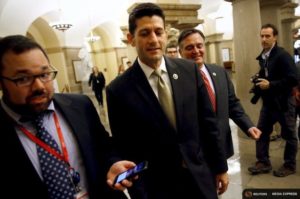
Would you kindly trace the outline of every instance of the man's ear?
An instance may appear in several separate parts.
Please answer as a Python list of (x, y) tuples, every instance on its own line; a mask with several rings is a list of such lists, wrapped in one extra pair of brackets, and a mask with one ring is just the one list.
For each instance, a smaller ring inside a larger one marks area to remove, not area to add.
[(134, 36), (130, 33), (128, 33), (127, 36), (128, 43), (134, 47), (135, 47), (135, 40)]
[(178, 51), (181, 57), (182, 57), (182, 51), (179, 47), (178, 50)]

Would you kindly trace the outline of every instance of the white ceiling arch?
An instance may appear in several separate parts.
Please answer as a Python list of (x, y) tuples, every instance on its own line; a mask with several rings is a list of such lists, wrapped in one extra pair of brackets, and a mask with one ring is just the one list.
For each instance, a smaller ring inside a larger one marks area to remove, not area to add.
[[(58, 10), (61, 9), (68, 20), (71, 20), (74, 25), (71, 29), (65, 32), (66, 38), (66, 45), (75, 46), (82, 42), (80, 40), (92, 27), (96, 27), (100, 24), (105, 23), (108, 21), (113, 21), (118, 26), (126, 26), (128, 16), (127, 9), (136, 2), (145, 2), (149, 0), (144, 1), (142, 0), (114, 0), (106, 1), (105, 4), (101, 1), (97, 0), (44, 0), (40, 1), (32, 0), (0, 0), (0, 37), (12, 34), (21, 34), (25, 35), (28, 29), (35, 20), (40, 17), (43, 17), (48, 23), (59, 19)], [(202, 4), (201, 13), (205, 14), (209, 12), (213, 12), (217, 10), (219, 5), (224, 0), (180, 0), (176, 2), (188, 4)], [(152, 2), (167, 2), (172, 3), (172, 0), (150, 0)], [(74, 41), (79, 41), (79, 43), (74, 43)]]
[[(114, 0), (108, 1), (104, 6), (102, 1), (94, 0), (45, 0), (41, 1), (31, 0), (0, 0), (0, 37), (13, 34), (19, 34), (26, 35), (26, 33), (32, 25), (38, 18), (42, 18), (46, 23), (45, 24), (59, 20), (61, 16), (59, 10), (62, 10), (64, 19), (72, 22), (73, 27), (64, 32), (64, 46), (70, 46), (72, 47), (81, 46), (84, 38), (92, 28), (96, 27), (103, 23), (112, 22), (114, 27), (118, 27), (117, 30), (112, 30), (119, 35), (121, 31), (119, 27), (124, 23), (127, 23), (127, 6), (130, 5), (131, 0), (121, 0), (123, 1)], [(43, 25), (37, 28), (45, 28)], [(110, 33), (109, 33), (109, 35), (115, 35)]]

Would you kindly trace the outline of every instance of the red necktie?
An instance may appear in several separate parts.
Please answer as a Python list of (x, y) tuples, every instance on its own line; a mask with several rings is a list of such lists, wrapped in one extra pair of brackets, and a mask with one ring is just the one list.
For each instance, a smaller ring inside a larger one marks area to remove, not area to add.
[(208, 92), (211, 103), (214, 111), (216, 112), (216, 102), (215, 95), (211, 86), (210, 85), (209, 81), (205, 74), (201, 69), (200, 71), (205, 84), (206, 88)]

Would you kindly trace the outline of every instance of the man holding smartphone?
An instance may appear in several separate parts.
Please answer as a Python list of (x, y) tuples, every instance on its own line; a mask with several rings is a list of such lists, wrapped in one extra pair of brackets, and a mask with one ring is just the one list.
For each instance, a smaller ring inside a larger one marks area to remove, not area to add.
[[(218, 199), (217, 192), (221, 194), (226, 191), (228, 184), (227, 166), (226, 158), (221, 146), (219, 132), (217, 128), (215, 113), (209, 105), (210, 101), (204, 83), (199, 74), (196, 64), (188, 60), (163, 57), (165, 50), (167, 39), (164, 14), (160, 7), (152, 3), (142, 3), (135, 6), (129, 16), (129, 32), (127, 36), (129, 43), (136, 48), (138, 56), (132, 67), (114, 80), (107, 86), (107, 96), (109, 119), (116, 151), (119, 156), (111, 159), (111, 166), (107, 176), (109, 185), (116, 189), (122, 190), (129, 187), (128, 191), (132, 198), (138, 198), (171, 199), (175, 198), (204, 199)], [(138, 163), (144, 160), (148, 161), (148, 168), (133, 182), (129, 180), (124, 180), (119, 183), (113, 184), (117, 175), (135, 166), (134, 162)], [(121, 162), (120, 157), (127, 160)]]
[(125, 171), (122, 173), (118, 174), (115, 178), (113, 185), (117, 185), (115, 184), (120, 183), (124, 180), (127, 179), (129, 180), (133, 178), (140, 173), (148, 168), (148, 162), (146, 161), (144, 161), (140, 163), (134, 167)]

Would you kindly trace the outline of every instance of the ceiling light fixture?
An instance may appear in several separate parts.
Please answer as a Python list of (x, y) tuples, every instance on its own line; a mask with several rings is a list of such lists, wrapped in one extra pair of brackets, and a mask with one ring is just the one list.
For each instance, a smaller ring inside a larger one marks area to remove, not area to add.
[(56, 22), (55, 22), (48, 24), (53, 28), (63, 32), (67, 30), (73, 26), (72, 24), (66, 22), (60, 21)]
[(73, 26), (73, 25), (65, 20), (65, 18), (64, 14), (62, 10), (62, 6), (60, 0), (57, 1), (59, 10), (58, 9), (59, 19), (59, 20), (48, 24), (52, 27), (52, 28), (63, 32), (67, 30)]

